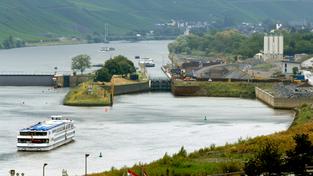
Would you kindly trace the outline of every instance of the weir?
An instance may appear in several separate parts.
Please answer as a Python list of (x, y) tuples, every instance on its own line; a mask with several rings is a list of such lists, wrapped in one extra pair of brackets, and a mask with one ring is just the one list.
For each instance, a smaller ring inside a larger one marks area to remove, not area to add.
[(79, 75), (59, 74), (55, 75), (54, 73), (0, 73), (0, 86), (45, 86), (54, 87), (52, 86), (59, 87), (74, 87), (79, 84), (83, 82), (88, 80), (91, 76)]
[(0, 86), (54, 86), (54, 81), (53, 79), (54, 75), (52, 74), (23, 74), (17, 73), (19, 74), (0, 74)]
[(169, 78), (165, 77), (152, 77), (154, 78), (150, 78), (150, 90), (153, 91), (171, 91), (171, 80)]

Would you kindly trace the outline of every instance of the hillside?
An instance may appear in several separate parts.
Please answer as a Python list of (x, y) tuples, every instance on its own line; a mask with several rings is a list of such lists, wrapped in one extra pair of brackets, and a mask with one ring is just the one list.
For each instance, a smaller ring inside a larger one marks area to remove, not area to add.
[(152, 29), (154, 24), (167, 22), (171, 19), (184, 20), (205, 20), (223, 18), (226, 16), (230, 16), (238, 22), (244, 21), (257, 21), (270, 18), (284, 21), (301, 20), (306, 19), (311, 21), (313, 17), (310, 13), (313, 6), (313, 1), (309, 0), (192, 0), (126, 0), (51, 0), (47, 1), (37, 0), (0, 0), (0, 40), (6, 38), (10, 35), (22, 38), (27, 40), (32, 39), (37, 39), (45, 37), (71, 36), (73, 35), (77, 36), (89, 34), (95, 32), (103, 32), (105, 23), (109, 24), (111, 34), (125, 34), (134, 30)]

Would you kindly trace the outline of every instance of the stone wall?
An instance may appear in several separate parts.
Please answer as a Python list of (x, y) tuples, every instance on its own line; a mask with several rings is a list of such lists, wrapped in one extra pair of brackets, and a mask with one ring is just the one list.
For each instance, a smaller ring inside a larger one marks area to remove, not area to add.
[(278, 109), (292, 109), (300, 106), (304, 104), (313, 104), (313, 97), (308, 97), (294, 98), (276, 97), (274, 96), (270, 93), (260, 88), (256, 87), (256, 89), (255, 90), (257, 99), (258, 99), (272, 107)]
[[(66, 87), (67, 84), (70, 86), (68, 87), (74, 87), (80, 84), (81, 83), (88, 81), (88, 80), (92, 78), (91, 77), (87, 75), (74, 75), (76, 76), (70, 75), (71, 76), (67, 75), (57, 75), (56, 77), (55, 75), (57, 87)], [(67, 83), (65, 83), (65, 77), (69, 77), (68, 83)]]
[(116, 85), (114, 88), (114, 93), (115, 95), (119, 95), (131, 93), (135, 93), (148, 91), (150, 90), (149, 83), (148, 81), (146, 82), (132, 84), (120, 85)]

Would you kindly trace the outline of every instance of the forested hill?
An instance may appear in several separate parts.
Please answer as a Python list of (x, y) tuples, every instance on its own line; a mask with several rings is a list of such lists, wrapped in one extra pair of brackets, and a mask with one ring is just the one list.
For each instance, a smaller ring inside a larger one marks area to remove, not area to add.
[(213, 18), (223, 18), (230, 15), (236, 22), (249, 21), (257, 21), (269, 18), (286, 21), (307, 19), (312, 21), (313, 17), (311, 14), (313, 5), (313, 0), (0, 0), (0, 40), (6, 38), (10, 35), (26, 39), (31, 39), (40, 38), (46, 35), (67, 36), (97, 32), (103, 32), (105, 23), (109, 24), (111, 33), (120, 34), (124, 34), (134, 30), (151, 29), (157, 23), (164, 23), (171, 19), (184, 20), (207, 20)]

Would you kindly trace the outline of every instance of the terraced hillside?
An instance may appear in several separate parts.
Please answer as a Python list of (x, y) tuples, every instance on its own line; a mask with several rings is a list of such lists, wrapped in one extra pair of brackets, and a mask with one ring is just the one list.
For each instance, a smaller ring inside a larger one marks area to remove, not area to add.
[(11, 35), (25, 39), (38, 39), (47, 36), (67, 36), (85, 34), (96, 32), (103, 32), (105, 23), (109, 23), (111, 33), (116, 34), (124, 34), (133, 30), (150, 29), (157, 23), (167, 22), (171, 19), (196, 20), (207, 20), (211, 18), (224, 18), (224, 16), (232, 16), (237, 22), (248, 21), (256, 21), (269, 18), (286, 21), (307, 19), (312, 21), (311, 8), (313, 5), (313, 1), (309, 0), (191, 0), (95, 0), (0, 0), (0, 40)]

